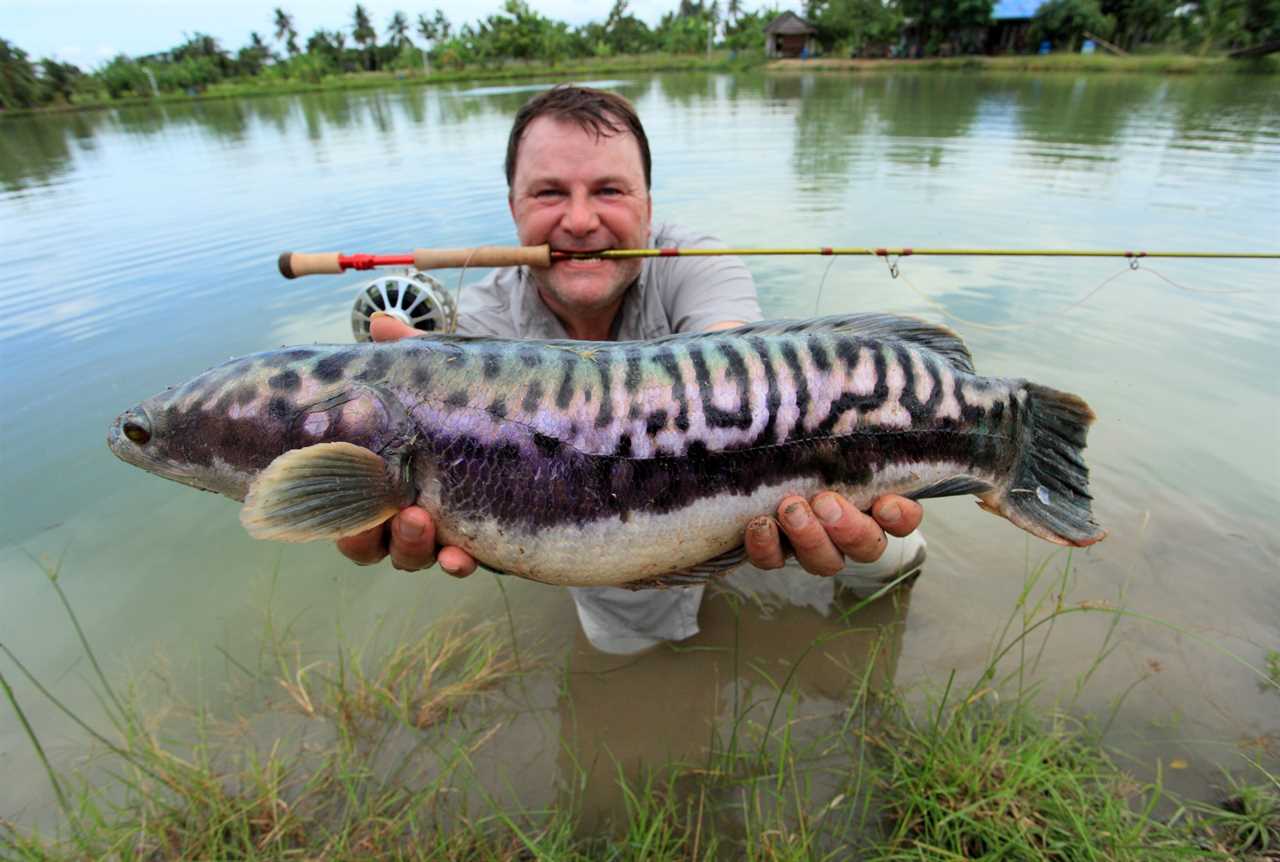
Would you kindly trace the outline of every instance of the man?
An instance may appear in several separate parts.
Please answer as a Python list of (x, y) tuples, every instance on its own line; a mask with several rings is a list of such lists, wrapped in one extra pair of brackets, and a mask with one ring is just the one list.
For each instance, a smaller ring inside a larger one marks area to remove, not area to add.
[[(538, 95), (518, 112), (509, 138), (506, 162), (510, 209), (522, 246), (547, 244), (562, 251), (596, 251), (612, 248), (706, 245), (716, 241), (670, 225), (652, 226), (651, 161), (646, 135), (630, 103), (613, 93), (563, 85)], [(732, 257), (567, 261), (544, 268), (504, 268), (462, 292), (458, 329), (460, 333), (490, 336), (595, 340), (649, 339), (674, 332), (713, 331), (760, 319), (754, 286), (746, 266)], [(886, 564), (860, 572), (874, 581), (887, 580), (905, 566), (916, 567), (923, 561), (924, 543), (914, 532), (923, 517), (920, 505), (900, 497), (883, 496), (866, 516), (840, 495), (824, 491), (809, 501), (794, 495), (781, 500), (777, 518), (761, 517), (749, 524), (743, 540), (751, 563), (765, 570), (784, 565), (784, 537), (804, 570), (827, 578), (843, 571), (847, 559), (867, 565), (885, 557)], [(614, 588), (570, 588), (585, 633), (596, 648), (615, 653), (631, 653), (665, 640), (679, 640), (695, 635), (702, 587), (659, 591), (630, 591)], [(413, 571), (437, 563), (448, 573), (462, 578), (474, 571), (477, 562), (459, 547), (436, 547), (433, 521), (424, 510), (410, 506), (382, 527), (338, 542), (340, 551), (358, 564), (372, 564), (390, 553), (394, 567)], [(385, 315), (372, 323), (374, 340), (389, 340), (414, 334), (409, 327)], [(908, 539), (889, 551), (887, 534)]]

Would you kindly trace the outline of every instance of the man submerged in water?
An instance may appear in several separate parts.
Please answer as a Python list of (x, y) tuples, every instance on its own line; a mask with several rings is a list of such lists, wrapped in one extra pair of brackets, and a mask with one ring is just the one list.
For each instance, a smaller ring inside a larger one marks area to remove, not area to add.
[[(614, 93), (562, 85), (536, 96), (517, 113), (509, 138), (505, 166), (509, 190), (508, 202), (521, 244), (573, 251), (672, 246), (715, 247), (719, 241), (674, 225), (652, 223), (651, 160), (647, 137), (631, 103)], [(738, 258), (719, 257), (565, 261), (546, 267), (501, 268), (462, 293), (457, 325), (460, 334), (523, 338), (566, 338), (597, 341), (646, 340), (673, 333), (716, 331), (762, 319), (751, 274)], [(898, 496), (879, 497), (865, 515), (839, 494), (824, 491), (807, 500), (795, 495), (781, 500), (775, 517), (759, 517), (747, 525), (743, 540), (750, 563), (763, 570), (783, 567), (788, 547), (805, 570), (866, 592), (923, 563), (925, 543), (916, 531), (924, 515), (919, 504)], [(698, 633), (697, 614), (704, 589), (700, 587), (631, 591), (616, 587), (570, 588), (585, 635), (596, 648), (609, 653), (633, 653), (666, 640), (682, 640)], [(362, 566), (376, 563), (389, 554), (396, 569), (417, 570), (438, 563), (449, 574), (462, 578), (474, 572), (477, 562), (458, 546), (437, 547), (433, 521), (425, 509), (409, 506), (381, 527), (338, 541), (339, 551)], [(415, 334), (415, 330), (387, 315), (373, 320), (373, 340), (388, 341)]]

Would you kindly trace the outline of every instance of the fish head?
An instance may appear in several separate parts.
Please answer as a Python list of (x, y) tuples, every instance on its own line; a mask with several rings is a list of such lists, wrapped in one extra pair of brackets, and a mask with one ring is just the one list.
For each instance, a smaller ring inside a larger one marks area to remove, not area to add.
[(257, 475), (284, 452), (319, 443), (345, 441), (380, 453), (404, 445), (412, 429), (401, 404), (380, 386), (376, 377), (360, 373), (378, 361), (376, 345), (319, 346), (281, 350), (230, 360), (177, 387), (170, 388), (121, 413), (109, 430), (107, 444), (117, 457), (150, 473), (242, 501)]

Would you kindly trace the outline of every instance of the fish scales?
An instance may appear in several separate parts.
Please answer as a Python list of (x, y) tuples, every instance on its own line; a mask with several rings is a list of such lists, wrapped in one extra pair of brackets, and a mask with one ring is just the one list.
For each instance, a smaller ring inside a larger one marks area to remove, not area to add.
[[(352, 471), (337, 478), (386, 497), (366, 505), (344, 498), (352, 514), (334, 518), (350, 534), (413, 501), (433, 513), (441, 540), (460, 545), (490, 567), (547, 582), (582, 585), (637, 582), (687, 570), (735, 549), (750, 518), (773, 511), (781, 497), (832, 488), (864, 507), (884, 492), (920, 496), (976, 492), (986, 507), (1052, 542), (1088, 544), (1104, 535), (1092, 521), (1081, 449), (1091, 413), (1080, 399), (1018, 380), (978, 377), (959, 338), (942, 328), (881, 314), (754, 325), (724, 332), (621, 343), (543, 342), (457, 337), (412, 339), (394, 343), (293, 348), (233, 360), (122, 415), (108, 440), (118, 456), (154, 472), (244, 501), (246, 522), (255, 533), (290, 540), (325, 538), (290, 522), (290, 489), (318, 481), (307, 452), (330, 453), (322, 470)], [(146, 427), (145, 444), (125, 438), (124, 426)], [(366, 475), (378, 465), (389, 481)]]

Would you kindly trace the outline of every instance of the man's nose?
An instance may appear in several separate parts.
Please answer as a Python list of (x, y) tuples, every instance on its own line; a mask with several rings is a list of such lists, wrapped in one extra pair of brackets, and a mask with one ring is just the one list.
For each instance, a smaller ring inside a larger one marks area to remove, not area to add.
[(582, 193), (576, 193), (571, 195), (561, 224), (566, 230), (575, 235), (586, 235), (599, 228), (600, 222), (598, 214), (589, 195)]

